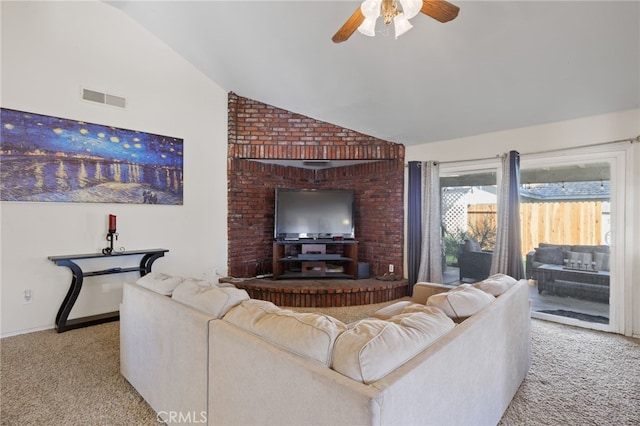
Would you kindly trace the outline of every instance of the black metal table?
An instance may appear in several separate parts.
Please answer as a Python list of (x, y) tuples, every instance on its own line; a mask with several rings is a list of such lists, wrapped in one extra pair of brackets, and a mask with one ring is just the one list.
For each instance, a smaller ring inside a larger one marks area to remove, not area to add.
[[(141, 277), (151, 272), (152, 264), (170, 250), (164, 249), (148, 249), (142, 250), (115, 252), (109, 254), (95, 253), (58, 256), (51, 256), (47, 258), (59, 266), (68, 267), (72, 273), (71, 285), (56, 316), (55, 325), (58, 333), (74, 329), (118, 320), (120, 315), (118, 311), (67, 320), (69, 315), (77, 299), (83, 284), (84, 277), (133, 272), (139, 272)], [(93, 259), (122, 257), (142, 255), (139, 266), (131, 267), (117, 267), (101, 270), (86, 272), (74, 261), (84, 259)]]

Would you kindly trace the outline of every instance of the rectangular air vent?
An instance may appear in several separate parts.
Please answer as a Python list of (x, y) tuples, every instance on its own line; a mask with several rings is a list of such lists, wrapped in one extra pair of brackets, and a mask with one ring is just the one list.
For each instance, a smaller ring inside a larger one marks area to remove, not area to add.
[(103, 104), (122, 108), (126, 108), (126, 98), (118, 96), (108, 94), (96, 91), (83, 88), (82, 93), (82, 99), (88, 101), (99, 103)]

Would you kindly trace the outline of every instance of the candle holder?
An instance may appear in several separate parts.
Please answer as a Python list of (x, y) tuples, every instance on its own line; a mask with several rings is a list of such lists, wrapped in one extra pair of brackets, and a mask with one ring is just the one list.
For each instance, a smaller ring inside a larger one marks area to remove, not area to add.
[(114, 241), (114, 239), (117, 240), (118, 238), (118, 233), (114, 231), (109, 231), (107, 235), (106, 236), (106, 240), (109, 241), (109, 247), (102, 249), (102, 253), (105, 255), (111, 255), (114, 249), (113, 245)]

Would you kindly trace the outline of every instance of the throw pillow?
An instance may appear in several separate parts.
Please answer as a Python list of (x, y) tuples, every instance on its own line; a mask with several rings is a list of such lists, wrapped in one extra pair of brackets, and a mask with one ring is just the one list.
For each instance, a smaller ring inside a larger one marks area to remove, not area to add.
[(157, 272), (150, 272), (137, 280), (136, 284), (160, 294), (170, 296), (174, 290), (183, 280), (183, 278)]
[(601, 271), (609, 271), (610, 269), (610, 259), (609, 261), (610, 256), (608, 253), (598, 252), (596, 252), (595, 255), (596, 270)]
[(558, 246), (549, 246), (547, 247), (539, 247), (535, 248), (535, 261), (545, 264), (554, 264), (563, 265), (563, 256), (562, 247)]
[(372, 318), (361, 320), (353, 327), (340, 335), (336, 340), (333, 353), (333, 369), (338, 372), (352, 379), (368, 384), (379, 380), (412, 358), (431, 345), (439, 338), (454, 328), (455, 323), (439, 309), (422, 305), (413, 304), (409, 310), (414, 309), (418, 311), (403, 313), (392, 317), (387, 320)]
[(591, 267), (592, 257), (593, 256), (591, 252), (577, 252), (569, 251), (568, 254), (568, 266), (572, 268), (585, 268), (586, 264), (588, 269)]
[(473, 284), (473, 286), (482, 290), (496, 297), (500, 296), (503, 293), (508, 290), (511, 286), (518, 281), (514, 278), (505, 274), (495, 274), (477, 283)]
[(301, 313), (279, 308), (270, 302), (252, 299), (242, 302), (242, 303), (227, 313), (223, 320), (276, 345), (300, 356), (330, 366), (334, 344), (337, 337), (347, 329), (346, 325), (337, 319), (326, 315), (314, 313)]
[(427, 306), (433, 306), (441, 309), (451, 318), (455, 320), (461, 320), (474, 314), (495, 300), (494, 296), (474, 287), (470, 284), (462, 284), (447, 292), (431, 295), (427, 301)]
[(172, 298), (179, 302), (212, 315), (216, 318), (222, 318), (232, 307), (236, 306), (245, 300), (249, 299), (247, 291), (234, 288), (221, 288), (214, 286), (210, 286), (208, 282), (202, 280), (188, 279), (179, 284), (173, 291)]

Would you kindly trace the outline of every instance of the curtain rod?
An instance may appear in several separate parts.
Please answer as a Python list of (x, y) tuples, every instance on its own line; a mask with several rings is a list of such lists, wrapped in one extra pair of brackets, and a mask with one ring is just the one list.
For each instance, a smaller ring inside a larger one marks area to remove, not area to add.
[[(597, 146), (601, 146), (626, 142), (633, 144), (634, 143), (640, 142), (640, 135), (634, 138), (630, 138), (606, 142), (602, 142), (586, 145), (575, 147), (570, 147), (560, 148), (548, 150), (538, 151), (523, 153), (519, 153), (520, 156), (525, 155), (530, 155), (550, 153), (564, 151), (568, 149), (575, 148), (584, 148)], [(492, 157), (479, 158), (473, 159), (458, 160), (440, 161), (432, 161), (436, 164), (462, 163), (467, 162), (473, 162), (486, 160), (490, 160), (502, 157), (507, 154), (498, 154)]]

